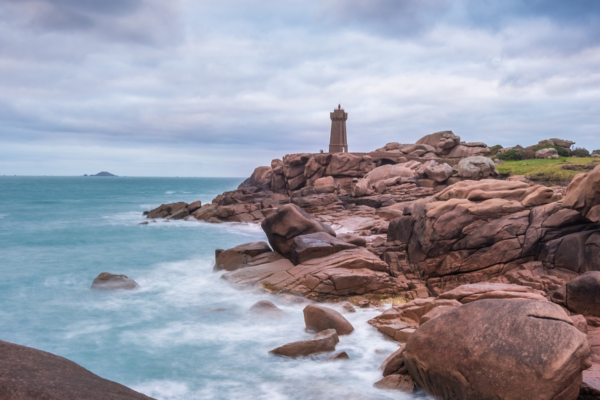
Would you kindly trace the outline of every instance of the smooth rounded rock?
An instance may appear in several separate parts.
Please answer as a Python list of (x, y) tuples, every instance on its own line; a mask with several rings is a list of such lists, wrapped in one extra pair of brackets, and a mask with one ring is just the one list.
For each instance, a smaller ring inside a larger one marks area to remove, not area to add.
[(105, 272), (101, 272), (94, 280), (91, 287), (92, 289), (103, 290), (130, 290), (137, 289), (139, 286), (135, 281), (129, 278), (125, 275), (118, 275)]
[(254, 304), (249, 310), (250, 313), (254, 315), (259, 315), (271, 317), (281, 317), (286, 315), (285, 312), (280, 309), (272, 302), (268, 300), (261, 300)]
[(309, 305), (304, 308), (304, 316), (306, 327), (309, 330), (319, 332), (330, 329), (335, 329), (338, 335), (344, 335), (349, 334), (354, 331), (353, 327), (340, 313), (333, 309), (317, 305)]
[(566, 288), (566, 304), (568, 309), (574, 312), (585, 316), (600, 317), (600, 271), (592, 271), (583, 274), (567, 283)]
[(550, 302), (520, 299), (505, 300), (481, 300), (458, 307), (420, 326), (408, 341), (403, 356), (408, 371), (419, 387), (434, 397), (442, 399), (500, 399), (573, 400), (577, 398), (582, 380), (582, 371), (590, 367), (590, 348), (585, 334), (576, 329), (561, 307)]

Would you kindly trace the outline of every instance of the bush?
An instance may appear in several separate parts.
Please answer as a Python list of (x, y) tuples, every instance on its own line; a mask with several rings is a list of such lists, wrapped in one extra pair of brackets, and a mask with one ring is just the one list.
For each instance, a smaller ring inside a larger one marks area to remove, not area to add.
[(590, 152), (586, 149), (584, 148), (576, 148), (570, 153), (575, 157), (588, 157), (590, 156)]
[(497, 158), (504, 161), (517, 161), (522, 159), (524, 151), (514, 150), (510, 150), (498, 155)]
[(495, 145), (490, 147), (491, 155), (495, 155), (499, 153), (497, 152), (504, 147), (500, 145)]
[(591, 153), (594, 154), (600, 154), (600, 149), (596, 150), (595, 150)]

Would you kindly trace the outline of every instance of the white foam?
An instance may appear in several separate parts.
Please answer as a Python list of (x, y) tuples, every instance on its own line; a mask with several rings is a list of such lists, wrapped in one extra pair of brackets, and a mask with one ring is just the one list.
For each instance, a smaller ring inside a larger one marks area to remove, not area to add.
[(7, 217), (9, 214), (0, 214), (0, 219)]

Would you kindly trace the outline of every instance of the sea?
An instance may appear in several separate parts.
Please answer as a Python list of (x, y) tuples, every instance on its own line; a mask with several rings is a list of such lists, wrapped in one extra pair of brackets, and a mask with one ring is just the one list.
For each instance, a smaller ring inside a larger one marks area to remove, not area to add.
[[(259, 225), (234, 223), (212, 224), (201, 222), (168, 221), (139, 225), (146, 220), (142, 213), (165, 203), (200, 200), (205, 204), (222, 192), (235, 189), (243, 179), (227, 178), (44, 177), (0, 177), (0, 340), (40, 349), (70, 359), (101, 377), (118, 382), (159, 400), (232, 399), (320, 399), (410, 399), (427, 397), (374, 389), (372, 384), (381, 378), (380, 364), (399, 346), (366, 323), (383, 310), (363, 309), (345, 315), (355, 328), (353, 334), (341, 337), (336, 350), (348, 352), (349, 360), (327, 361), (328, 354), (292, 359), (271, 355), (268, 350), (287, 343), (312, 337), (304, 328), (302, 304), (252, 288), (236, 288), (221, 279), (221, 273), (213, 272), (214, 250), (266, 239)], [(124, 274), (138, 282), (141, 288), (133, 291), (94, 291), (89, 286), (100, 272)], [(248, 309), (259, 300), (271, 300), (287, 314), (283, 319), (271, 319), (250, 315)]]

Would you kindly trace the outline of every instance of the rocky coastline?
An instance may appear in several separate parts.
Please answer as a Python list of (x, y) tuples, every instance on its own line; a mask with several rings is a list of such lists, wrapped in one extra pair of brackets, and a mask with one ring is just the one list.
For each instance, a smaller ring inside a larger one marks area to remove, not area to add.
[[(448, 131), (428, 135), (414, 144), (391, 143), (370, 153), (294, 154), (272, 161), (270, 166), (258, 167), (236, 190), (219, 195), (209, 204), (168, 203), (146, 213), (147, 218), (184, 219), (188, 221), (259, 223), (269, 240), (215, 251), (215, 269), (232, 285), (254, 286), (276, 294), (296, 295), (320, 302), (348, 302), (359, 307), (380, 307), (385, 301), (393, 305), (368, 323), (400, 345), (383, 365), (383, 379), (375, 387), (411, 392), (417, 388), (439, 399), (579, 399), (600, 399), (600, 184), (600, 167), (575, 177), (568, 187), (538, 185), (520, 176), (500, 177), (485, 143), (462, 143), (459, 137)], [(334, 351), (340, 319), (323, 313), (318, 324), (306, 325), (318, 335), (305, 343), (292, 343), (273, 350), (276, 355), (301, 356), (314, 351)], [(573, 142), (549, 138), (553, 145), (571, 146)], [(547, 150), (537, 158), (557, 157)]]

